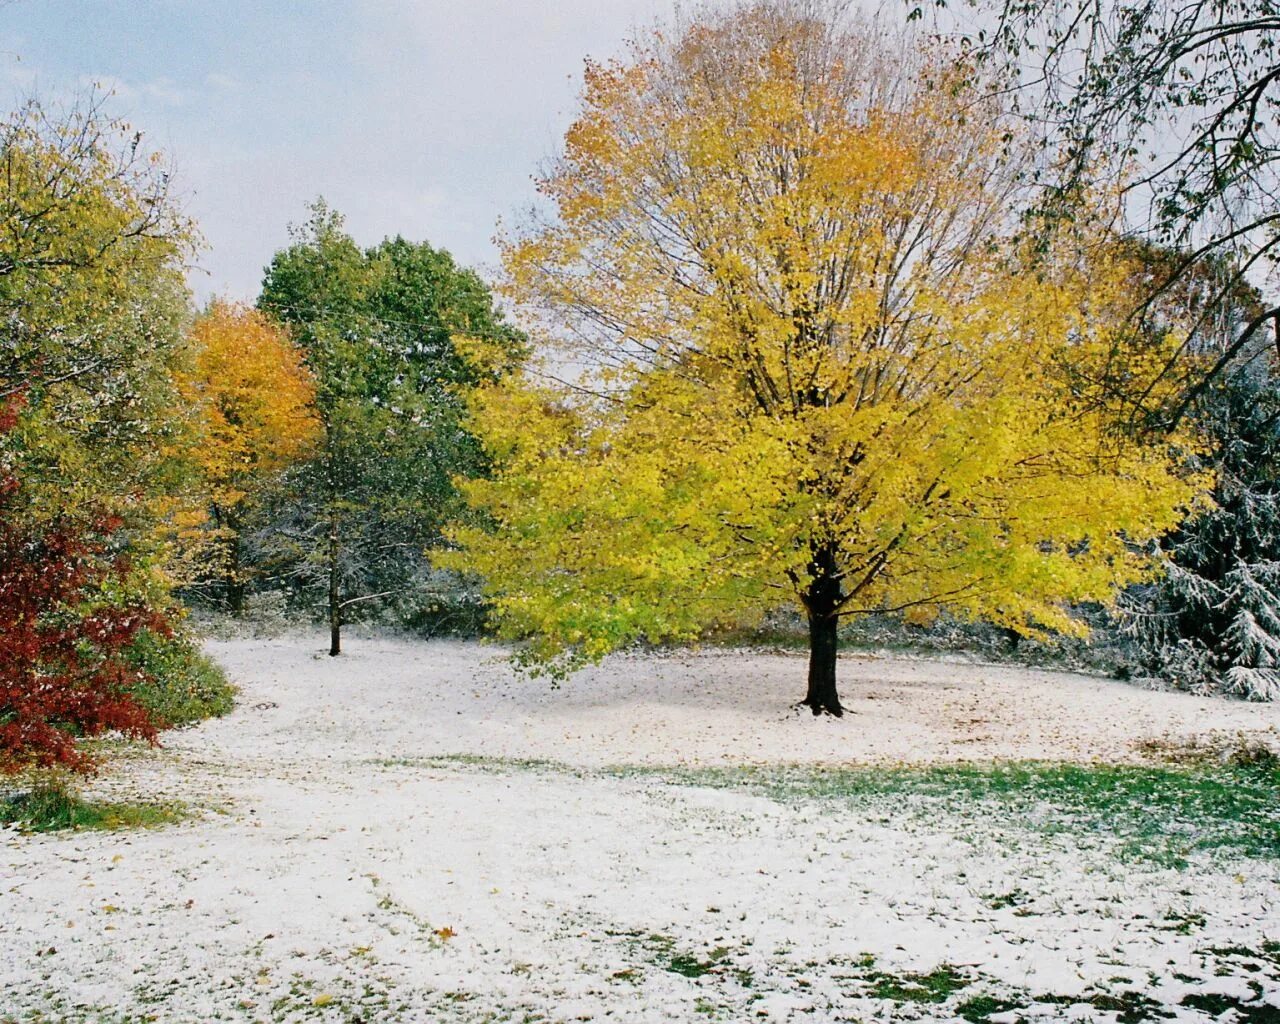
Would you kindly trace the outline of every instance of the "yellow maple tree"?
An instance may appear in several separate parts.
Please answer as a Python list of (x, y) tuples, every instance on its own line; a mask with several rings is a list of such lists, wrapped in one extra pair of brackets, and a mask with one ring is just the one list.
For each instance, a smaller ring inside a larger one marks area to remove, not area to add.
[(178, 376), (179, 390), (195, 414), (193, 455), (209, 510), (197, 524), (189, 514), (179, 523), (206, 542), (201, 547), (206, 556), (212, 551), (212, 562), (205, 573), (221, 579), (233, 610), (240, 610), (247, 576), (240, 557), (240, 531), (245, 503), (313, 448), (321, 429), (314, 409), (315, 387), (300, 350), (291, 342), (286, 329), (264, 314), (246, 306), (215, 300), (192, 326), (190, 364)]
[(1022, 240), (1028, 147), (971, 69), (942, 50), (920, 50), (867, 26), (815, 15), (818, 5), (778, 0), (696, 18), (678, 33), (641, 38), (626, 61), (588, 65), (581, 110), (541, 188), (552, 210), (506, 241), (507, 288), (539, 344), (589, 371), (570, 388), (517, 373), (472, 400), (473, 425), (495, 461), (493, 477), (464, 485), (486, 524), (455, 529), (446, 563), (483, 574), (503, 633), (532, 638), (527, 657), (576, 664), (636, 639), (689, 639), (709, 625), (735, 623), (794, 599), (808, 616), (811, 654), (806, 702), (815, 712), (842, 713), (836, 685), (837, 624), (842, 616), (888, 610), (984, 618), (1023, 632), (1083, 629), (1067, 611), (1072, 602), (1101, 601), (1150, 570), (1140, 546), (1176, 524), (1204, 482), (1182, 471), (1193, 437), (1144, 438), (1130, 428), (1136, 399), (1161, 400), (1160, 370), (1178, 339), (1133, 332), (1120, 313), (1131, 272), (1107, 227), (1107, 203), (1047, 244)]

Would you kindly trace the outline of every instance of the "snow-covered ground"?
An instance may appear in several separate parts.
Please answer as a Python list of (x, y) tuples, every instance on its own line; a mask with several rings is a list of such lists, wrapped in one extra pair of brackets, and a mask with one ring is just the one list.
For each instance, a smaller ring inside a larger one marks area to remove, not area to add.
[[(1280, 708), (1156, 692), (1096, 678), (940, 661), (842, 658), (844, 720), (816, 719), (791, 707), (803, 687), (803, 658), (730, 652), (616, 658), (558, 688), (512, 675), (493, 647), (352, 637), (342, 659), (328, 659), (316, 636), (210, 643), (242, 691), (233, 715), (168, 737), (163, 751), (124, 758), (94, 785), (96, 794), (176, 798), (200, 810), (194, 820), (149, 832), (0, 837), (0, 1021), (262, 1021), (429, 1022), (954, 1020), (961, 1007), (973, 1019), (1233, 1021), (1232, 1000), (1280, 1018), (1280, 941), (1280, 865), (1274, 860), (1196, 858), (1181, 868), (1122, 858), (1109, 843), (1035, 831), (1014, 820), (983, 824), (964, 812), (918, 814), (888, 798), (855, 804), (805, 797), (781, 801), (744, 787), (715, 788), (639, 767), (1007, 759), (1138, 760), (1138, 741), (1242, 732), (1275, 741)], [(936, 1003), (911, 995), (933, 986), (942, 992)]]

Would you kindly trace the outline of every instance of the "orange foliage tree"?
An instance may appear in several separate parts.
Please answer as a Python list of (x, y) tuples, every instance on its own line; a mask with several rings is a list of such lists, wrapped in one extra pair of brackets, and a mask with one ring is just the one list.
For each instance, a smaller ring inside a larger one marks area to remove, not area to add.
[(246, 505), (292, 464), (306, 455), (318, 436), (319, 423), (314, 410), (315, 386), (299, 349), (292, 343), (286, 329), (264, 314), (246, 306), (215, 300), (193, 325), (191, 336), (193, 353), (189, 367), (179, 377), (179, 388), (195, 411), (198, 442), (192, 455), (207, 495), (208, 512), (196, 532), (201, 542), (194, 546), (208, 559), (203, 575), (220, 580), (232, 611), (241, 612), (248, 573), (241, 560), (241, 529)]

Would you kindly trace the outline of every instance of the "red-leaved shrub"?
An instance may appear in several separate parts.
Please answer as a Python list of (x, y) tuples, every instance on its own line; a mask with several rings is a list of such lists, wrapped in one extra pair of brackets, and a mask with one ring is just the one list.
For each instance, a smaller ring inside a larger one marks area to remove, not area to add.
[[(13, 774), (30, 767), (61, 766), (81, 773), (93, 770), (93, 761), (78, 745), (78, 738), (116, 730), (128, 736), (155, 741), (156, 724), (130, 694), (140, 675), (125, 658), (125, 650), (143, 628), (166, 632), (164, 617), (140, 604), (108, 605), (99, 598), (104, 586), (124, 579), (130, 569), (124, 556), (109, 554), (108, 539), (120, 523), (102, 516), (74, 520), (67, 516), (40, 528), (25, 525), (13, 514), (20, 481), (0, 466), (0, 774)], [(0, 436), (13, 428), (17, 410), (13, 403), (0, 407)]]

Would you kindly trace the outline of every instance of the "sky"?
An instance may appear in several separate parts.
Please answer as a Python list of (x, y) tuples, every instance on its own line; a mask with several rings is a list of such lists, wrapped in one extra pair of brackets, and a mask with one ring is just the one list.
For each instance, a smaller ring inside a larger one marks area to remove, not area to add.
[(197, 298), (255, 299), (270, 255), (288, 242), (287, 225), (305, 220), (307, 204), (320, 194), (346, 217), (348, 230), (363, 245), (396, 233), (448, 249), (462, 262), (485, 271), (497, 261), (492, 240), (499, 217), (515, 217), (536, 198), (531, 176), (554, 151), (573, 114), (584, 58), (617, 55), (629, 33), (672, 11), (672, 0), (169, 0), (11, 0), (0, 5), (0, 79), (8, 109), (29, 94), (61, 102), (97, 87), (113, 92), (107, 105), (171, 158), (185, 209), (198, 223), (206, 244), (189, 279)]

